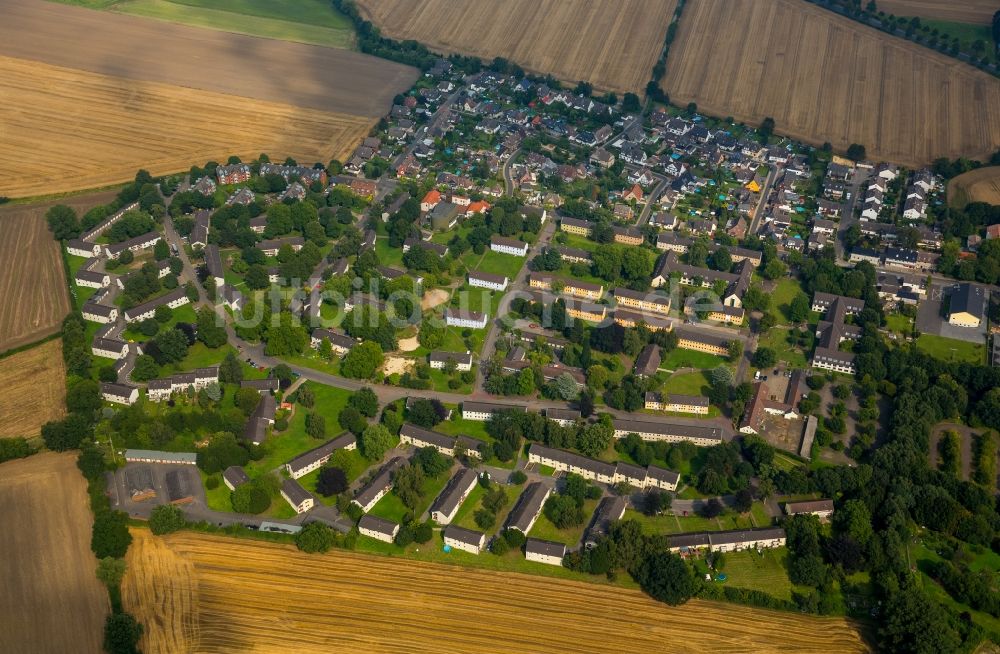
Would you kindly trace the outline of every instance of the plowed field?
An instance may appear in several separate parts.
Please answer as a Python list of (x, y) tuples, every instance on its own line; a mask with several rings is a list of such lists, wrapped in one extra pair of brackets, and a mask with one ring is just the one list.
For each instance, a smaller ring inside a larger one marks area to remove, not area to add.
[(61, 340), (57, 339), (15, 354), (0, 360), (0, 384), (6, 391), (0, 395), (0, 438), (11, 437), (37, 437), (44, 422), (60, 419), (65, 413), (65, 372), (61, 348)]
[(147, 654), (186, 651), (209, 652), (451, 652), (455, 653), (514, 652), (522, 653), (655, 651), (694, 652), (849, 652), (866, 651), (856, 631), (844, 621), (700, 602), (673, 609), (633, 591), (562, 580), (338, 552), (320, 556), (306, 555), (291, 547), (182, 532), (160, 539), (141, 529), (129, 551), (129, 570), (123, 588), (125, 605), (148, 627), (142, 646)]
[(961, 62), (905, 40), (889, 36), (801, 0), (689, 0), (682, 17), (677, 38), (671, 49), (663, 86), (675, 104), (694, 102), (710, 115), (729, 116), (757, 126), (766, 116), (774, 117), (777, 132), (817, 145), (827, 141), (843, 152), (852, 142), (866, 145), (868, 158), (913, 166), (924, 165), (939, 157), (986, 158), (1000, 147), (1000, 81)]

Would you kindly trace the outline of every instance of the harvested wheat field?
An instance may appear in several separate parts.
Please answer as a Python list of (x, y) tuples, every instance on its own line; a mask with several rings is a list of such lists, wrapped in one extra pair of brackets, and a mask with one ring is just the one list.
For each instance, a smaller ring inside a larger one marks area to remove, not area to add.
[(416, 40), (439, 52), (473, 55), (489, 61), (498, 56), (507, 58), (533, 73), (550, 74), (559, 79), (572, 82), (586, 80), (599, 89), (619, 92), (643, 90), (662, 51), (664, 40), (677, 0), (618, 0), (614, 2), (594, 2), (590, 0), (372, 0), (359, 0), (357, 4), (363, 15), (390, 37)]
[(966, 204), (973, 202), (984, 202), (995, 205), (1000, 205), (1000, 166), (992, 166), (969, 171), (950, 180), (948, 187), (948, 203), (957, 208), (964, 208)]
[(122, 588), (126, 607), (148, 626), (142, 649), (148, 654), (183, 651), (202, 652), (451, 652), (456, 653), (513, 652), (517, 653), (663, 651), (666, 643), (673, 652), (849, 652), (866, 651), (856, 631), (845, 621), (695, 601), (675, 609), (653, 601), (639, 592), (570, 581), (339, 552), (321, 556), (304, 554), (289, 546), (182, 532), (161, 539), (139, 529), (128, 555), (129, 570)]
[(989, 24), (995, 11), (1000, 10), (1000, 1), (996, 0), (877, 0), (877, 9), (899, 16), (917, 16), (923, 18), (969, 23)]
[(6, 101), (0, 105), (0, 123), (8, 128), (0, 131), (0, 195), (27, 196), (97, 187), (130, 180), (141, 167), (155, 175), (176, 172), (211, 159), (223, 160), (231, 154), (251, 158), (264, 151), (280, 158), (291, 156), (308, 163), (346, 156), (368, 132), (374, 121), (370, 118), (333, 113), (176, 86), (106, 76), (24, 60), (0, 57), (0, 94)]
[(91, 519), (85, 480), (76, 468), (76, 457), (72, 454), (44, 453), (0, 464), (0, 514), (5, 520), (0, 535), (0, 651), (62, 654), (69, 652), (88, 654), (101, 652), (104, 620), (109, 608), (107, 591), (95, 576), (97, 561), (89, 548)]
[[(69, 312), (70, 303), (59, 245), (53, 240), (45, 222), (44, 213), (51, 204), (41, 206), (0, 206), (0, 326), (0, 352), (38, 340), (57, 331), (64, 316)], [(4, 143), (13, 130), (0, 130), (0, 161), (8, 156)], [(8, 172), (0, 172), (0, 195), (4, 195), (8, 180), (4, 179)], [(5, 124), (3, 117), (8, 105), (0, 103), (0, 124)], [(2, 75), (0, 71), (0, 90), (3, 86)], [(0, 170), (6, 168), (0, 163)]]
[(869, 158), (913, 166), (924, 165), (939, 157), (983, 158), (1000, 148), (1000, 81), (958, 61), (901, 39), (889, 36), (801, 0), (690, 0), (685, 8), (677, 38), (672, 47), (663, 86), (677, 105), (695, 101), (703, 112), (756, 124), (769, 115), (775, 119), (777, 132), (817, 145), (827, 141), (841, 151), (852, 143), (865, 144)]
[(61, 340), (55, 339), (0, 360), (0, 384), (6, 391), (0, 395), (0, 438), (21, 436), (26, 437), (37, 436), (44, 422), (61, 418), (65, 413), (65, 370), (62, 357)]
[[(393, 96), (409, 88), (419, 75), (418, 69), (352, 51), (228, 33), (111, 12), (102, 12), (40, 0), (0, 0), (0, 55), (34, 61), (143, 82), (155, 82), (355, 116), (365, 116), (376, 120), (389, 111)], [(243, 99), (234, 99), (210, 121), (215, 128), (242, 118), (239, 107)]]

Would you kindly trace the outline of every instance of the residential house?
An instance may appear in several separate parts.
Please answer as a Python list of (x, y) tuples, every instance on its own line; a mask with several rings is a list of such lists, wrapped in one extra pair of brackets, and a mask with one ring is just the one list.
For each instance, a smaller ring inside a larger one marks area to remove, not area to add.
[(661, 422), (647, 422), (631, 419), (613, 419), (614, 437), (618, 439), (626, 437), (629, 433), (635, 433), (647, 441), (659, 441), (674, 442), (689, 441), (699, 446), (708, 447), (718, 444), (722, 441), (722, 431), (717, 427), (673, 424)]
[(451, 523), (460, 507), (477, 483), (477, 473), (472, 469), (463, 467), (454, 475), (432, 505), (430, 511), (431, 517), (437, 524), (446, 525)]
[(299, 515), (313, 508), (315, 501), (312, 495), (307, 491), (296, 481), (292, 479), (286, 479), (282, 482), (280, 494)]
[(651, 410), (708, 415), (710, 405), (708, 398), (701, 396), (674, 394), (663, 395), (653, 392), (646, 392), (645, 397), (644, 409)]
[(472, 357), (471, 352), (460, 353), (440, 351), (433, 351), (428, 356), (429, 362), (431, 369), (444, 369), (451, 363), (455, 364), (455, 369), (459, 371), (469, 371), (472, 367)]
[(362, 487), (352, 501), (366, 513), (371, 510), (380, 499), (391, 490), (393, 483), (393, 474), (407, 463), (403, 457), (395, 457), (388, 462), (369, 482)]
[(562, 543), (558, 543), (534, 538), (527, 538), (525, 545), (525, 556), (526, 560), (551, 565), (561, 566), (567, 551), (566, 545)]
[(487, 314), (471, 311), (466, 311), (445, 309), (445, 317), (447, 326), (451, 326), (475, 329), (485, 329), (488, 318)]
[(515, 506), (508, 517), (506, 528), (515, 529), (526, 535), (530, 532), (542, 510), (544, 503), (551, 493), (551, 489), (541, 482), (534, 482), (526, 486)]
[(479, 271), (468, 271), (468, 282), (470, 286), (484, 288), (497, 291), (506, 291), (509, 281), (506, 276), (492, 274)]
[(298, 479), (325, 465), (336, 451), (341, 450), (351, 451), (357, 449), (357, 439), (352, 433), (346, 433), (325, 443), (294, 458), (283, 466), (290, 476), (294, 479)]
[(400, 528), (399, 524), (389, 520), (366, 514), (361, 517), (358, 522), (358, 530), (360, 534), (387, 543), (392, 543), (399, 532)]
[(520, 240), (509, 238), (494, 234), (491, 238), (491, 251), (517, 256), (526, 256), (528, 251), (528, 244)]
[(455, 526), (456, 525), (449, 525), (443, 529), (442, 535), (444, 543), (447, 547), (464, 551), (479, 555), (485, 546), (486, 536), (484, 533)]
[(832, 500), (828, 499), (821, 499), (819, 500), (812, 500), (792, 502), (786, 502), (784, 505), (785, 514), (790, 516), (799, 515), (816, 515), (823, 521), (829, 518), (834, 512), (834, 504)]
[(119, 404), (130, 405), (134, 404), (138, 400), (139, 392), (139, 387), (129, 384), (125, 384), (105, 382), (101, 382), (100, 388), (102, 397), (105, 401)]
[(517, 411), (522, 413), (526, 411), (526, 405), (485, 403), (479, 402), (466, 401), (462, 403), (462, 419), (466, 420), (485, 421), (489, 419), (495, 414), (505, 411)]

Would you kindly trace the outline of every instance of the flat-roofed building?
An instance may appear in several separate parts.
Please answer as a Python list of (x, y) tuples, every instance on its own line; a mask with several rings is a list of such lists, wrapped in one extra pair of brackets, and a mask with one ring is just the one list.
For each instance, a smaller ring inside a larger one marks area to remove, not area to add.
[(525, 559), (531, 561), (551, 565), (561, 566), (567, 550), (566, 545), (562, 543), (558, 543), (534, 538), (527, 538), (525, 545)]
[(159, 451), (136, 449), (127, 449), (124, 454), (126, 462), (134, 462), (168, 464), (172, 464), (197, 465), (197, 453), (182, 453)]
[(398, 523), (378, 517), (366, 514), (359, 519), (358, 524), (358, 530), (361, 535), (367, 536), (386, 543), (392, 543), (399, 532), (400, 526)]
[(430, 512), (432, 519), (439, 524), (445, 525), (450, 523), (463, 503), (477, 483), (477, 474), (473, 469), (463, 467), (454, 475), (432, 505)]
[(651, 410), (708, 415), (710, 404), (708, 398), (701, 396), (674, 394), (663, 395), (653, 392), (646, 392), (644, 409)]
[(451, 525), (447, 525), (442, 532), (444, 544), (451, 548), (457, 549), (479, 555), (485, 546), (486, 536), (484, 533)]
[(684, 441), (689, 441), (699, 446), (709, 447), (723, 442), (722, 431), (717, 427), (675, 424), (664, 422), (650, 422), (628, 419), (614, 419), (613, 424), (615, 438), (623, 438), (634, 432), (646, 441), (664, 441), (673, 443)]
[(307, 491), (296, 481), (292, 479), (285, 479), (282, 484), (280, 494), (299, 515), (313, 508), (315, 501), (312, 495)]
[(506, 528), (515, 529), (526, 535), (534, 525), (542, 510), (544, 504), (551, 493), (551, 488), (540, 482), (533, 482), (526, 487), (520, 496), (514, 508), (508, 517)]

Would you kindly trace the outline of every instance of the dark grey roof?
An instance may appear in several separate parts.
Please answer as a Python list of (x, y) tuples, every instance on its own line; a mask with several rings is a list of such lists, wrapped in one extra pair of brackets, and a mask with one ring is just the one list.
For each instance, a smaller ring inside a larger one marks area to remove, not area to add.
[(738, 530), (714, 532), (708, 533), (709, 542), (713, 545), (754, 542), (753, 541), (765, 539), (775, 539), (786, 538), (785, 530), (780, 528), (760, 528), (758, 529)]
[(472, 364), (472, 356), (470, 352), (458, 353), (454, 352), (434, 351), (429, 354), (429, 360), (432, 362), (439, 362), (446, 363), (450, 360), (454, 361), (457, 364)]
[(693, 534), (682, 534), (668, 537), (668, 547), (686, 548), (707, 547), (710, 545), (709, 534), (705, 533), (697, 533)]
[(834, 505), (833, 501), (828, 499), (792, 502), (785, 502), (785, 510), (786, 514), (791, 515), (802, 513), (810, 513), (818, 511), (834, 511)]
[(508, 279), (506, 276), (489, 273), (476, 270), (468, 271), (468, 275), (470, 279), (475, 278), (494, 284), (498, 284), (502, 285), (507, 283)]
[[(615, 472), (615, 465), (610, 463), (596, 460), (572, 452), (546, 447), (537, 443), (532, 443), (529, 449), (529, 456), (532, 454), (562, 463), (566, 465), (590, 471), (596, 474), (612, 477)], [(643, 472), (641, 478), (646, 477)]]
[(581, 413), (577, 410), (556, 408), (545, 408), (545, 416), (550, 419), (555, 420), (576, 420), (581, 417)]
[(285, 479), (282, 483), (282, 490), (287, 497), (296, 505), (300, 504), (304, 501), (312, 498), (312, 495), (307, 491), (296, 481), (292, 479)]
[(636, 374), (640, 375), (649, 376), (654, 375), (657, 371), (661, 362), (660, 350), (657, 345), (651, 343), (644, 346), (642, 350), (636, 359), (634, 369)]
[(461, 468), (451, 479), (445, 488), (436, 499), (431, 508), (431, 512), (441, 512), (447, 515), (453, 513), (462, 500), (466, 492), (475, 481), (477, 477), (477, 473), (473, 470), (469, 468)]
[(280, 380), (276, 378), (265, 378), (267, 379), (247, 380), (241, 380), (241, 388), (252, 388), (259, 391), (275, 391), (279, 390), (280, 384)]
[(537, 554), (547, 556), (564, 557), (567, 549), (565, 544), (548, 541), (534, 538), (528, 538), (525, 543), (526, 553)]
[(465, 411), (489, 413), (505, 411), (511, 411), (526, 412), (527, 408), (526, 405), (512, 404), (503, 404), (480, 402), (467, 401), (462, 403), (462, 410)]
[(950, 314), (961, 313), (965, 312), (979, 318), (983, 317), (986, 305), (987, 295), (982, 286), (966, 283), (962, 283), (958, 288), (950, 297)]
[(238, 466), (230, 466), (223, 472), (223, 476), (234, 488), (250, 481), (248, 476), (242, 467)]
[(542, 509), (543, 504), (549, 493), (549, 488), (540, 482), (535, 482), (528, 485), (520, 496), (516, 505), (509, 515), (507, 522), (507, 528), (515, 528), (524, 533), (528, 532), (530, 523), (534, 520)]
[(676, 472), (672, 471), (652, 465), (648, 465), (646, 469), (647, 477), (671, 484), (674, 484), (678, 483), (680, 475)]
[(169, 501), (174, 502), (188, 498), (192, 496), (190, 485), (189, 471), (186, 469), (175, 469), (167, 472), (165, 476), (165, 480), (167, 491)]
[(394, 535), (399, 527), (398, 523), (372, 515), (366, 514), (360, 518), (358, 525), (359, 529), (366, 529), (390, 536)]
[(449, 436), (420, 427), (406, 422), (400, 429), (399, 436), (407, 436), (412, 438), (432, 445), (449, 449), (453, 448), (455, 444), (455, 439)]
[(345, 433), (323, 444), (296, 457), (286, 464), (293, 471), (301, 470), (313, 464), (322, 459), (330, 456), (334, 451), (348, 447), (356, 442), (356, 437), (350, 433)]
[(209, 244), (204, 248), (204, 253), (207, 270), (210, 276), (220, 278), (224, 277), (224, 270), (220, 253), (218, 246), (214, 244)]
[(449, 525), (443, 529), (443, 537), (479, 547), (484, 537), (484, 533), (459, 527), (454, 525)]
[(720, 441), (722, 440), (722, 433), (719, 428), (693, 425), (687, 425), (663, 422), (650, 422), (628, 419), (614, 419), (613, 424), (614, 430), (622, 430), (628, 433), (651, 433), (681, 437), (710, 439)]
[(366, 506), (381, 492), (391, 486), (393, 473), (400, 468), (404, 466), (406, 462), (403, 457), (395, 457), (382, 467), (378, 474), (362, 487), (354, 499), (361, 505)]
[(129, 397), (137, 388), (136, 386), (111, 382), (101, 382), (101, 393), (125, 398)]
[(618, 496), (610, 496), (602, 499), (595, 512), (591, 523), (586, 532), (585, 541), (589, 546), (593, 546), (602, 537), (606, 536), (611, 523), (621, 518), (627, 506), (625, 498)]
[(141, 315), (151, 310), (154, 310), (160, 306), (166, 305), (185, 296), (186, 290), (182, 287), (173, 290), (166, 294), (126, 310), (125, 311), (126, 317)]
[(520, 249), (523, 249), (527, 247), (527, 243), (523, 241), (495, 234), (491, 236), (491, 245), (497, 245)]

